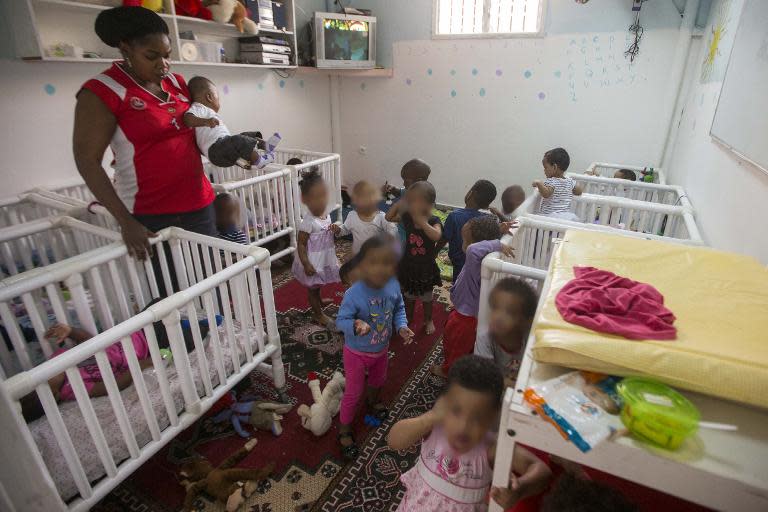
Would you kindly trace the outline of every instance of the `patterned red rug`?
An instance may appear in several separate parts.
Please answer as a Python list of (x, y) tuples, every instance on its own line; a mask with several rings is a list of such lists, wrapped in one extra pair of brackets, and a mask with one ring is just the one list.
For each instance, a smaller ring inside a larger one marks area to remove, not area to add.
[[(290, 277), (290, 271), (274, 272), (275, 298), (283, 351), (283, 359), (288, 379), (286, 392), (294, 408), (283, 419), (283, 434), (278, 437), (262, 430), (254, 434), (259, 443), (239, 467), (260, 467), (271, 462), (275, 463), (275, 470), (270, 478), (264, 481), (242, 510), (253, 512), (289, 512), (309, 510), (323, 494), (327, 494), (346, 464), (340, 454), (336, 439), (337, 425), (322, 437), (316, 437), (301, 427), (295, 408), (300, 404), (311, 404), (311, 395), (307, 385), (307, 375), (311, 370), (320, 375), (323, 387), (335, 370), (342, 369), (342, 337), (312, 323), (305, 289)], [(196, 455), (202, 455), (215, 466), (245, 443), (233, 430), (229, 422), (215, 424), (209, 414), (179, 435), (99, 503), (93, 510), (113, 512), (126, 510), (167, 512), (180, 510), (186, 492), (177, 481), (180, 464)], [(447, 293), (441, 288), (434, 310), (434, 321), (439, 330), (430, 336), (419, 333), (413, 344), (406, 347), (398, 337), (390, 344), (388, 380), (382, 391), (382, 396), (393, 403), (402, 397), (401, 390), (428, 356), (434, 357), (434, 348), (441, 335), (448, 308)], [(249, 375), (249, 392), (264, 400), (279, 401), (269, 377), (259, 372)], [(368, 446), (370, 438), (385, 427), (370, 429), (358, 418), (355, 431), (359, 444)], [(343, 296), (343, 287), (339, 285), (324, 288), (324, 297), (332, 298), (335, 302), (325, 310), (334, 315)], [(203, 494), (193, 504), (196, 510), (221, 511), (222, 507)], [(390, 485), (397, 485), (398, 473)], [(416, 318), (420, 319), (421, 311), (417, 307)]]

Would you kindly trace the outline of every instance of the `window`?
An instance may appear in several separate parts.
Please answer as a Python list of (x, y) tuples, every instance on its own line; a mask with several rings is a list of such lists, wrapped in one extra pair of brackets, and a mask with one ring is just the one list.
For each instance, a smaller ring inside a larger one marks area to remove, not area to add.
[(438, 37), (486, 37), (520, 35), (539, 35), (542, 30), (543, 9), (545, 0), (434, 0), (434, 19), (433, 36)]

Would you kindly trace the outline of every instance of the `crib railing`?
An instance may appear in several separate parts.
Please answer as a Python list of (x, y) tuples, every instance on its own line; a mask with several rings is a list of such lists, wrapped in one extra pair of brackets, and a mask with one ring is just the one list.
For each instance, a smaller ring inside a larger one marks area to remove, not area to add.
[[(35, 367), (26, 364), (23, 371), (0, 383), (0, 426), (19, 442), (5, 450), (34, 465), (24, 464), (26, 472), (38, 473), (23, 489), (4, 489), (17, 510), (34, 503), (56, 503), (56, 507), (45, 510), (87, 510), (186, 426), (191, 425), (242, 377), (254, 369), (270, 370), (277, 388), (285, 385), (267, 250), (254, 246), (246, 246), (170, 228), (151, 241), (162, 266), (162, 276), (153, 274), (152, 265), (129, 258), (124, 244), (117, 243), (47, 267), (46, 272), (37, 269), (3, 282), (0, 288), (0, 306), (3, 322), (11, 334), (14, 330), (9, 304), (21, 297), (26, 305), (35, 292), (47, 293), (57, 321), (69, 320), (61, 295), (65, 289), (74, 303), (74, 315), (80, 326), (96, 334), (93, 338)], [(80, 497), (65, 505), (52, 484), (52, 479), (28, 426), (18, 412), (19, 400), (33, 392), (39, 399)], [(116, 448), (105, 440), (103, 420), (97, 416), (77, 366), (95, 356), (124, 445), (118, 448), (128, 453), (125, 461), (112, 456)], [(137, 438), (123, 400), (105, 350), (120, 342), (125, 355), (150, 439), (141, 444)], [(48, 383), (49, 379), (66, 372), (88, 432), (89, 446), (75, 445)], [(141, 368), (129, 335), (140, 330), (145, 333), (163, 405), (158, 415), (150, 397), (145, 374)], [(161, 281), (170, 289), (172, 271), (162, 242), (167, 242), (179, 291), (135, 314), (127, 301), (132, 294), (140, 308), (152, 297), (157, 297)], [(160, 321), (164, 324), (173, 357), (167, 366), (159, 351), (154, 323)], [(168, 371), (173, 368), (181, 385), (182, 405), (178, 406), (168, 384)], [(207, 355), (197, 319), (204, 319), (211, 328), (208, 343), (212, 356)], [(182, 330), (185, 321), (191, 328), (195, 352), (188, 355)], [(98, 457), (100, 471), (86, 471), (84, 461), (89, 457)], [(18, 354), (26, 354), (17, 332), (11, 336)], [(108, 291), (111, 287), (119, 301), (114, 303)], [(231, 349), (229, 359), (224, 357), (224, 347)], [(143, 294), (146, 285), (152, 295)], [(221, 328), (214, 328), (221, 317)], [(107, 477), (91, 483), (105, 473)]]
[(53, 187), (50, 188), (51, 191), (67, 197), (81, 201), (87, 204), (96, 200), (89, 188), (82, 180), (76, 179), (66, 184)]
[(0, 229), (0, 254), (3, 276), (18, 274), (38, 266), (44, 266), (120, 240), (121, 236), (119, 233), (89, 224), (68, 216), (50, 217), (6, 227)]
[(260, 245), (285, 236), (291, 237), (289, 247), (270, 255), (271, 260), (275, 260), (293, 252), (296, 246), (296, 225), (293, 188), (292, 186), (293, 174), (288, 168), (277, 171), (236, 181), (214, 184), (214, 188), (217, 194), (228, 193), (234, 196), (239, 202), (241, 206), (242, 227), (250, 242)]
[(3, 228), (52, 216), (63, 215), (76, 215), (84, 206), (82, 202), (74, 201), (69, 198), (43, 190), (37, 190), (26, 193), (0, 199), (0, 228)]
[(544, 221), (553, 222), (569, 227), (578, 228), (587, 225), (596, 225), (605, 226), (617, 231), (637, 233), (643, 237), (658, 237), (677, 240), (695, 245), (703, 245), (703, 241), (691, 209), (686, 207), (658, 204), (617, 197), (602, 196), (587, 194), (573, 197), (570, 211), (577, 216), (578, 221), (563, 220), (557, 217), (538, 215), (542, 197), (537, 190), (512, 214), (517, 217), (525, 215)]
[(682, 187), (626, 180), (610, 177), (594, 176), (582, 174), (571, 174), (567, 175), (583, 188), (583, 192), (596, 195), (619, 197), (652, 203), (693, 208)]
[(586, 172), (596, 176), (607, 177), (612, 177), (617, 170), (622, 169), (627, 169), (636, 173), (638, 179), (641, 179), (641, 172), (652, 169), (654, 174), (654, 183), (661, 184), (666, 184), (666, 177), (663, 169), (654, 167), (615, 163), (597, 162), (593, 162), (588, 167)]

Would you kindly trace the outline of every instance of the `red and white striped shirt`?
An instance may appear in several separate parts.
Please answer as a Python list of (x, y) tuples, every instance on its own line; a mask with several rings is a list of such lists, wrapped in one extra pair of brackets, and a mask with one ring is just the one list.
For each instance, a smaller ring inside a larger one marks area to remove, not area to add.
[(212, 203), (215, 194), (203, 170), (200, 153), (196, 144), (194, 130), (183, 123), (182, 116), (189, 109), (187, 84), (180, 75), (170, 74), (162, 80), (161, 87), (169, 95), (165, 101), (149, 92), (122, 69), (120, 62), (115, 62), (110, 68), (86, 82), (82, 87), (96, 94), (116, 117), (117, 127), (110, 144), (115, 157), (113, 165), (115, 190), (130, 212), (137, 214), (172, 214), (198, 210)]

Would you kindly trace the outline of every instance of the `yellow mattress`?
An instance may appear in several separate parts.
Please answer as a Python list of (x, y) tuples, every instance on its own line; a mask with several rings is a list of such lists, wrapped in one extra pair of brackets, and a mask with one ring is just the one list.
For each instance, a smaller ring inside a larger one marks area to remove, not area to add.
[[(550, 287), (534, 327), (535, 343), (532, 350), (534, 359), (541, 362), (616, 375), (642, 375), (653, 376), (673, 386), (762, 407), (768, 408), (768, 269), (752, 258), (708, 249), (593, 232), (570, 230), (553, 256)], [(566, 322), (555, 308), (555, 295), (573, 276), (573, 265), (596, 267), (652, 285), (663, 294), (666, 306), (676, 315), (677, 339), (672, 341), (632, 341), (620, 337), (598, 333)]]

